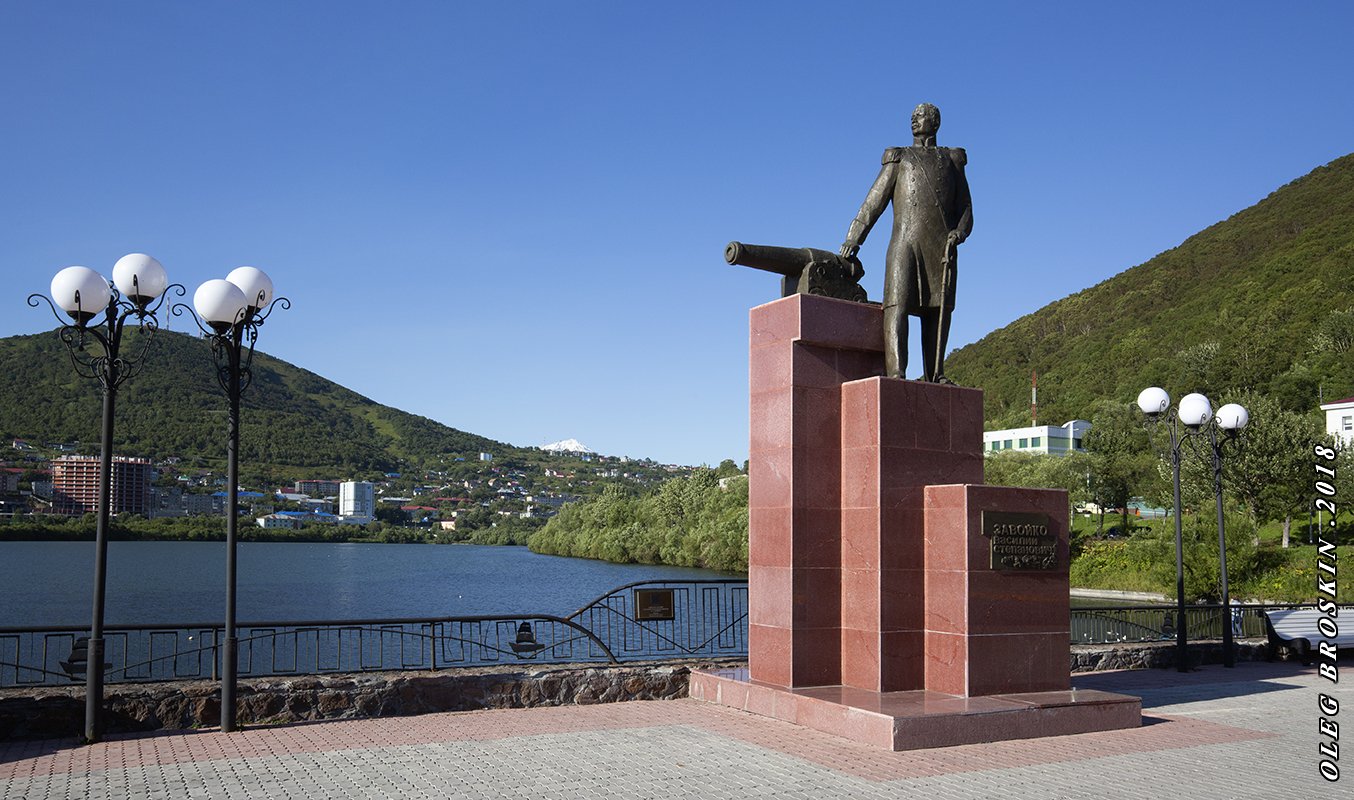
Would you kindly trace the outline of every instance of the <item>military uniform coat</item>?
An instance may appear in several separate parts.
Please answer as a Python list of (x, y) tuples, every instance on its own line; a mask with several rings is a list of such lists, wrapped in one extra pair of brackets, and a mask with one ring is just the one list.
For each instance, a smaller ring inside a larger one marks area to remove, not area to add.
[(953, 230), (961, 243), (972, 230), (971, 198), (964, 170), (967, 158), (964, 149), (915, 145), (910, 147), (888, 148), (883, 154), (881, 171), (849, 229), (846, 244), (858, 246), (863, 241), (888, 204), (892, 202), (894, 214), (892, 234), (887, 253), (884, 293), (884, 306), (902, 305), (911, 315), (925, 308), (954, 308), (957, 263), (952, 252), (948, 276), (943, 275), (947, 236)]

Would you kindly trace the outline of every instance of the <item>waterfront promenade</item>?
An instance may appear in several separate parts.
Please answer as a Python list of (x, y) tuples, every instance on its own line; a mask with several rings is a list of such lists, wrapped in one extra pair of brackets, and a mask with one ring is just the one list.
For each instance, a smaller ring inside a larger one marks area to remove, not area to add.
[(1354, 728), (1354, 691), (1336, 686), (1296, 663), (1243, 663), (1230, 670), (1210, 665), (1190, 674), (1153, 670), (1073, 675), (1073, 685), (1142, 696), (1145, 725), (1138, 729), (897, 753), (873, 749), (792, 725), (686, 699), (585, 706), (483, 711), (256, 728), (226, 735), (212, 730), (120, 736), (86, 748), (67, 740), (0, 743), (0, 799), (70, 798), (700, 798), (1189, 798), (1344, 797), (1354, 783), (1354, 760), (1340, 783), (1328, 783), (1318, 774), (1318, 696), (1323, 691), (1339, 699), (1345, 728)]

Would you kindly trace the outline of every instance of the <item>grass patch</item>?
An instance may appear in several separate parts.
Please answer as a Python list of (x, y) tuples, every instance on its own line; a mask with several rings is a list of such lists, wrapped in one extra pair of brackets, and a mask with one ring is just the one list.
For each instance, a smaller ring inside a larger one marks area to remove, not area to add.
[[(1138, 521), (1132, 534), (1118, 539), (1099, 536), (1096, 519), (1075, 519), (1071, 533), (1072, 546), (1071, 585), (1080, 588), (1155, 592), (1175, 596), (1174, 524), (1172, 519)], [(1318, 597), (1317, 547), (1306, 544), (1306, 526), (1292, 528), (1289, 548), (1280, 547), (1281, 527), (1277, 522), (1259, 529), (1260, 546), (1255, 546), (1256, 531), (1243, 519), (1227, 518), (1229, 593), (1232, 599), (1290, 603), (1313, 603)], [(1215, 599), (1220, 595), (1216, 527), (1211, 515), (1184, 517), (1186, 593), (1188, 600)], [(1339, 603), (1354, 603), (1354, 592), (1348, 579), (1336, 582)], [(1354, 523), (1342, 519), (1336, 535), (1342, 543), (1354, 539)], [(1336, 548), (1336, 558), (1348, 566), (1354, 558), (1354, 544), (1343, 544)]]

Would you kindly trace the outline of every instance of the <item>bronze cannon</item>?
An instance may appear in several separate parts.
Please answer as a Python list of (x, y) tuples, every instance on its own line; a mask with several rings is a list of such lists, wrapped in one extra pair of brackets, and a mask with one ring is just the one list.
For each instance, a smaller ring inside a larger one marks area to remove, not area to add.
[(867, 302), (866, 290), (858, 284), (865, 271), (859, 260), (816, 248), (794, 248), (747, 244), (735, 241), (726, 245), (725, 258), (728, 264), (746, 266), (782, 275), (782, 297), (798, 293), (814, 294), (858, 302)]

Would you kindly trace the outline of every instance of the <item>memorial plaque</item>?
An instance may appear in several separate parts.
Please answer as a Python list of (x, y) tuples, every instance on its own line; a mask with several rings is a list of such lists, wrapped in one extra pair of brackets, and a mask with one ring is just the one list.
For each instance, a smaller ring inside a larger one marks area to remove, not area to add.
[(634, 604), (636, 612), (636, 619), (640, 621), (671, 621), (675, 619), (674, 589), (636, 589), (634, 593)]
[(1033, 513), (982, 511), (981, 531), (990, 541), (991, 556), (990, 567), (995, 570), (1052, 570), (1058, 568), (1058, 537), (1048, 515)]

